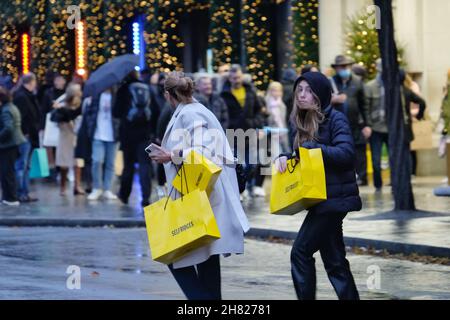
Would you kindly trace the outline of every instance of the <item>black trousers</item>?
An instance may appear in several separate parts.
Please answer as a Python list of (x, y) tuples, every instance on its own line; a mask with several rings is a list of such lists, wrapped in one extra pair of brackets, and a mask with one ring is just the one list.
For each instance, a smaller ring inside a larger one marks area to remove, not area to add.
[(363, 145), (355, 145), (356, 157), (356, 171), (358, 175), (358, 179), (362, 181), (363, 183), (367, 183), (367, 165), (366, 150), (366, 146), (365, 144)]
[(417, 167), (417, 152), (414, 150), (410, 152), (411, 156), (411, 173), (412, 175), (416, 175)]
[(178, 284), (189, 301), (190, 300), (221, 300), (221, 285), (220, 262), (219, 255), (213, 255), (206, 261), (195, 266), (186, 267), (184, 268), (174, 269), (172, 265), (168, 266)]
[(0, 149), (0, 174), (1, 186), (3, 194), (3, 200), (10, 201), (17, 201), (17, 184), (15, 172), (15, 163), (18, 156), (18, 147), (9, 147), (11, 148)]
[(298, 299), (305, 300), (314, 300), (316, 297), (316, 275), (314, 253), (319, 251), (329, 278), (340, 300), (359, 300), (359, 296), (349, 264), (346, 258), (345, 246), (343, 240), (342, 221), (346, 214), (339, 214), (331, 212), (325, 214), (309, 211), (303, 223), (293, 246), (291, 253), (291, 269), (294, 285)]
[(151, 161), (144, 149), (149, 145), (146, 141), (144, 142), (122, 144), (124, 166), (121, 178), (121, 182), (119, 194), (120, 198), (125, 202), (127, 202), (131, 193), (136, 162), (139, 166), (139, 170), (138, 170), (142, 196), (142, 203), (147, 205), (151, 194)]

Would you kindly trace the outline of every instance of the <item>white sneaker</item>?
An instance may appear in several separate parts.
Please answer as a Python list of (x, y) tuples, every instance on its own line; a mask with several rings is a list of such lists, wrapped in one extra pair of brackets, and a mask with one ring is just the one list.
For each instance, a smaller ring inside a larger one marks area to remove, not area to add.
[(95, 201), (99, 199), (102, 194), (103, 193), (101, 189), (93, 189), (93, 191), (88, 195), (87, 199), (93, 201)]
[(116, 200), (119, 198), (109, 190), (105, 191), (104, 191), (102, 196), (103, 196), (104, 199), (109, 200)]
[(4, 200), (1, 202), (5, 205), (10, 206), (19, 206), (20, 204), (20, 202), (18, 201), (10, 201)]
[(255, 186), (253, 189), (254, 196), (257, 197), (265, 197), (266, 195), (265, 190), (261, 187)]

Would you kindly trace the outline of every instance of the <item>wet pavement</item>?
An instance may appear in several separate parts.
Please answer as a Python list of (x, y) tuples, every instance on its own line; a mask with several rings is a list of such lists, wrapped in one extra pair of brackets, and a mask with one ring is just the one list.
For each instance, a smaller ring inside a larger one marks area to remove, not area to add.
[[(361, 212), (350, 213), (344, 221), (344, 234), (349, 237), (390, 241), (411, 244), (417, 244), (450, 248), (450, 197), (437, 197), (433, 195), (433, 188), (441, 184), (442, 177), (415, 178), (413, 185), (415, 194), (416, 206), (420, 209), (429, 212), (413, 214), (399, 214), (385, 213), (393, 208), (394, 204), (390, 191), (390, 187), (385, 187), (382, 193), (375, 193), (373, 187), (364, 187), (360, 189), (363, 202), (363, 208)], [(40, 198), (40, 202), (22, 205), (17, 208), (0, 206), (0, 219), (14, 218), (23, 219), (43, 218), (52, 219), (133, 219), (139, 221), (143, 219), (139, 196), (139, 189), (135, 187), (132, 194), (129, 205), (123, 205), (118, 201), (108, 201), (88, 202), (84, 196), (74, 196), (60, 197), (57, 186), (41, 183), (32, 186), (36, 196)], [(297, 232), (306, 214), (304, 212), (294, 216), (270, 216), (269, 211), (269, 202), (267, 197), (244, 200), (244, 206), (253, 228), (268, 229)], [(265, 189), (270, 191), (270, 180), (266, 178)], [(151, 200), (156, 200), (155, 191)]]
[[(117, 229), (109, 228), (6, 228), (0, 227), (0, 268), (2, 272), (0, 279), (0, 299), (185, 299), (166, 266), (152, 261), (149, 255), (148, 244), (144, 228)], [(362, 255), (349, 254), (348, 258), (362, 299), (450, 299), (450, 266), (425, 264), (401, 260)], [(222, 284), (223, 298), (236, 300), (253, 299), (296, 299), (291, 279), (289, 260), (290, 246), (246, 239), (246, 254), (222, 259)], [(319, 255), (315, 261), (317, 266), (318, 299), (337, 299), (328, 280)], [(66, 271), (71, 264), (80, 267), (81, 274), (80, 289), (68, 289), (66, 283), (69, 276)], [(379, 270), (379, 287), (369, 277), (374, 276), (374, 271)], [(376, 287), (368, 287), (368, 282)]]

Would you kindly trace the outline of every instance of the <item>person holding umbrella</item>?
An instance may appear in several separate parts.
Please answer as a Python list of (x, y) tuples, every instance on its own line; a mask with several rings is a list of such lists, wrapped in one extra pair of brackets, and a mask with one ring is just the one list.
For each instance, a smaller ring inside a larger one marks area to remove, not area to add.
[[(93, 98), (87, 103), (83, 112), (83, 119), (86, 128), (87, 136), (92, 142), (92, 168), (93, 190), (88, 196), (88, 200), (96, 201), (101, 197), (108, 200), (114, 200), (118, 197), (111, 191), (114, 174), (114, 167), (119, 138), (119, 133), (120, 119), (115, 117), (115, 113), (114, 109), (116, 97), (116, 86), (123, 81), (127, 75), (139, 65), (139, 57), (132, 54), (128, 54), (119, 56), (104, 64), (93, 73), (86, 82), (84, 88), (84, 96)], [(104, 171), (102, 175), (103, 167)]]
[(124, 80), (118, 90), (117, 97), (114, 108), (114, 116), (120, 119), (120, 132), (119, 136), (121, 148), (123, 152), (123, 160), (124, 166), (121, 178), (119, 197), (123, 204), (127, 204), (132, 190), (133, 179), (135, 170), (135, 162), (139, 165), (138, 170), (140, 182), (142, 198), (141, 203), (142, 207), (148, 206), (150, 202), (151, 188), (151, 162), (148, 158), (145, 149), (155, 138), (158, 118), (159, 114), (159, 108), (154, 98), (151, 93), (149, 86), (139, 80), (139, 75), (137, 71), (132, 71)]

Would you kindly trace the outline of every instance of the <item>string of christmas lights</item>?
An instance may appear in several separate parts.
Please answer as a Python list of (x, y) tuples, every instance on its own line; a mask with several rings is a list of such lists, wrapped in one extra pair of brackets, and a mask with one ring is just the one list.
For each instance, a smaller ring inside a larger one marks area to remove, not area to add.
[[(149, 0), (31, 0), (27, 1), (13, 0), (9, 3), (0, 2), (0, 47), (4, 53), (0, 59), (0, 63), (16, 80), (21, 71), (19, 46), (20, 42), (18, 26), (29, 30), (20, 30), (20, 33), (27, 32), (30, 37), (30, 68), (41, 80), (48, 69), (68, 76), (77, 69), (76, 30), (71, 30), (65, 25), (69, 16), (67, 9), (69, 5), (78, 5), (85, 25), (85, 58), (84, 65), (87, 71), (92, 71), (112, 57), (133, 51), (132, 31), (132, 23), (139, 14), (145, 17), (143, 27), (144, 33), (146, 65), (153, 71), (183, 70), (183, 51), (186, 46), (181, 36), (180, 19), (195, 10), (208, 10), (210, 17), (210, 27), (208, 37), (208, 46), (212, 49), (214, 69), (225, 63), (239, 63), (243, 58), (258, 87), (264, 87), (273, 76), (274, 67), (271, 37), (272, 19), (267, 10), (267, 5), (282, 4), (285, 0)], [(292, 1), (294, 35), (285, 34), (285, 41), (292, 43), (295, 49), (296, 64), (316, 63), (318, 54), (317, 17), (318, 0)]]
[(319, 60), (319, 48), (318, 25), (318, 14), (319, 0), (299, 0), (292, 2), (293, 22), (293, 42), (295, 62), (295, 67), (301, 67), (307, 64), (317, 65)]

